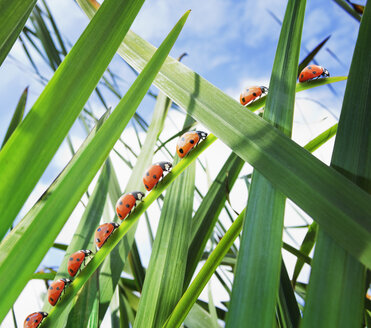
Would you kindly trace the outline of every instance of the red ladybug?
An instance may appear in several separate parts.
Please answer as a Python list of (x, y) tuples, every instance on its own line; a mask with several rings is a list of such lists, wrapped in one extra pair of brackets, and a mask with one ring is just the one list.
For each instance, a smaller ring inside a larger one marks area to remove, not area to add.
[(36, 312), (27, 316), (24, 322), (24, 328), (35, 328), (39, 327), (40, 324), (44, 318), (48, 316), (48, 313), (44, 312)]
[(66, 286), (68, 286), (72, 281), (69, 279), (61, 279), (54, 281), (50, 286), (48, 290), (48, 299), (49, 303), (53, 306), (55, 306)]
[(200, 131), (191, 131), (184, 133), (179, 139), (176, 148), (177, 153), (180, 158), (182, 158), (188, 154), (200, 141), (205, 139), (207, 137), (207, 133)]
[(119, 227), (119, 224), (115, 223), (116, 222), (112, 222), (110, 223), (106, 223), (99, 226), (95, 232), (95, 242), (99, 250), (102, 247), (106, 241), (111, 235), (114, 231), (115, 229)]
[(70, 276), (73, 277), (76, 275), (80, 268), (83, 263), (85, 264), (85, 261), (86, 257), (92, 255), (92, 251), (88, 250), (80, 250), (70, 255), (67, 268)]
[(143, 182), (145, 186), (145, 187), (148, 191), (152, 190), (163, 176), (164, 171), (170, 171), (173, 165), (169, 162), (159, 162), (150, 166), (145, 174), (143, 178)]
[(242, 105), (246, 105), (260, 97), (268, 92), (268, 88), (267, 88), (263, 86), (254, 86), (244, 89), (240, 96), (240, 102)]
[(122, 220), (128, 215), (130, 214), (132, 209), (136, 206), (136, 201), (140, 201), (144, 197), (144, 193), (139, 191), (135, 191), (135, 192), (126, 193), (119, 198), (116, 204), (116, 210), (118, 217)]
[(329, 77), (330, 75), (327, 69), (317, 65), (311, 65), (306, 67), (301, 71), (301, 72), (299, 76), (299, 82), (303, 82), (313, 80), (314, 78), (325, 77)]

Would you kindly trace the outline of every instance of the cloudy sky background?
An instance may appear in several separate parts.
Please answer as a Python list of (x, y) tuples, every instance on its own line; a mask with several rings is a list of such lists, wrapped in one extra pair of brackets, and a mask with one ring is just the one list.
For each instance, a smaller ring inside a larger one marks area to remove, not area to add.
[[(185, 52), (189, 53), (182, 62), (237, 100), (243, 87), (254, 85), (264, 85), (269, 87), (269, 80), (280, 31), (279, 20), (283, 20), (287, 1), (234, 1), (220, 0), (198, 1), (163, 1), (147, 0), (133, 26), (133, 30), (152, 44), (158, 46), (182, 14), (189, 9), (193, 10), (171, 54), (174, 58)], [(307, 2), (307, 7), (302, 38), (301, 59), (330, 34), (330, 39), (315, 59), (330, 71), (331, 76), (347, 75), (349, 69), (359, 24), (331, 0), (312, 0)], [(302, 145), (335, 123), (340, 113), (345, 81), (333, 85), (333, 92), (327, 87), (317, 88), (297, 95), (294, 122), (293, 139)], [(44, 88), (39, 82), (18, 42), (0, 69), (0, 141), (4, 136), (19, 98), (25, 87), (29, 85), (29, 96), (26, 108), (26, 113)], [(47, 1), (62, 34), (73, 45), (89, 21), (73, 0), (65, 1)], [(67, 144), (63, 143), (17, 219), (21, 219), (67, 163), (71, 157)], [(42, 293), (46, 291), (42, 281), (33, 281), (26, 288), (15, 305), (15, 310), (20, 326), (27, 314), (41, 309), (43, 304)], [(211, 179), (214, 179), (230, 152), (219, 140), (203, 154), (201, 160), (209, 166)], [(119, 56), (115, 56), (110, 66), (123, 80), (120, 84), (121, 94), (125, 93), (135, 76)], [(83, 211), (83, 206), (79, 204), (56, 241), (67, 244), (71, 238)], [(244, 181), (239, 178), (231, 195), (231, 204), (239, 213), (246, 205), (247, 192)], [(144, 220), (141, 220), (136, 237), (144, 263), (149, 264), (150, 248)], [(182, 125), (184, 115), (172, 110), (161, 138), (164, 140), (178, 131)], [(121, 186), (124, 190), (130, 171), (115, 155), (114, 163), (117, 170)], [(149, 123), (154, 106), (154, 99), (147, 96), (139, 108), (139, 112)], [(79, 122), (75, 124), (70, 132), (75, 150), (86, 136)], [(64, 254), (59, 251), (50, 251), (40, 266), (58, 266)], [(286, 225), (304, 224), (294, 207), (287, 205)], [(330, 162), (333, 140), (314, 154), (325, 162)], [(133, 128), (129, 127), (122, 138), (137, 151), (139, 150)], [(223, 289), (213, 280), (213, 293), (217, 304), (228, 299)], [(53, 73), (40, 57), (33, 53), (36, 64), (45, 77), (50, 78)], [(208, 182), (198, 166), (197, 185), (204, 194), (207, 190)], [(93, 96), (89, 102), (96, 115), (101, 115), (104, 109), (100, 102)], [(154, 230), (158, 224), (159, 211), (156, 204), (149, 210)], [(104, 95), (109, 106), (115, 107), (119, 100), (105, 90)], [(283, 252), (288, 268), (291, 273), (296, 258)], [(295, 230), (294, 236), (300, 244), (305, 231)], [(1, 327), (14, 327), (9, 314)], [(245, 165), (241, 175), (251, 172), (251, 166)], [(164, 160), (164, 155), (158, 154), (154, 160)], [(296, 246), (285, 233), (284, 240)], [(307, 270), (300, 278), (304, 281), (308, 274)], [(168, 149), (176, 149), (173, 142)], [(157, 89), (152, 86), (151, 91), (157, 93)], [(108, 320), (104, 325), (110, 327)], [(146, 136), (142, 133), (142, 142)], [(200, 202), (196, 196), (196, 205)]]

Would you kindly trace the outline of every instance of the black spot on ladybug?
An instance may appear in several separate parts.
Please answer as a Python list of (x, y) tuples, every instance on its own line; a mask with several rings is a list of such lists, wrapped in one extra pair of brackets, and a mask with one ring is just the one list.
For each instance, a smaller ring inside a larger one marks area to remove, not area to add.
[(253, 95), (255, 97), (258, 95), (254, 92)]
[(119, 203), (119, 205), (122, 205), (123, 204), (121, 200)]
[(54, 302), (54, 299), (52, 298), (50, 298), (50, 301)]
[(73, 270), (72, 269), (68, 270), (72, 273), (73, 273)]
[(101, 228), (98, 228), (97, 231), (100, 232), (101, 230)]
[(183, 152), (184, 152), (182, 148), (181, 149), (180, 147), (179, 152), (183, 154)]
[(126, 204), (126, 207), (129, 208), (131, 206), (128, 204)]
[(70, 256), (69, 261), (73, 261), (73, 257), (71, 257)]
[(194, 144), (194, 140), (192, 138), (190, 141), (191, 144)]
[(245, 102), (245, 98), (242, 98), (242, 101)]
[(149, 176), (149, 172), (147, 172), (146, 175)]
[(58, 287), (55, 289), (60, 290), (60, 288)]
[(27, 318), (26, 321), (30, 321), (30, 318)]
[(183, 137), (180, 139), (183, 141), (186, 139)]
[(106, 233), (109, 233), (109, 230), (106, 230)]
[(96, 239), (96, 240), (99, 244), (101, 242), (99, 238)]
[(145, 184), (146, 189), (148, 189), (150, 188), (146, 185)]
[(301, 74), (301, 78), (305, 77), (303, 76), (305, 75)]
[(121, 218), (123, 216), (120, 214), (117, 215)]
[(156, 179), (158, 177), (155, 175), (153, 175), (153, 178)]
[(75, 260), (78, 262), (80, 262), (80, 259), (78, 258)]
[(316, 71), (311, 72), (314, 74), (316, 74)]
[(52, 290), (53, 290), (53, 287), (51, 285), (49, 289)]
[(37, 319), (33, 322), (37, 323), (39, 321)]
[(311, 66), (308, 66), (309, 71), (311, 68), (312, 70)]

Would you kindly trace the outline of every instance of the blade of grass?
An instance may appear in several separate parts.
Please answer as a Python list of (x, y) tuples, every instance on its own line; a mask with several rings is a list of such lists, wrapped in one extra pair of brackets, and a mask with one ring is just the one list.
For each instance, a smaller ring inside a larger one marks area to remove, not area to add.
[[(144, 143), (135, 165), (133, 169), (124, 192), (129, 192), (135, 190), (145, 191), (142, 182), (142, 176), (148, 166), (151, 164), (153, 156), (153, 149), (158, 138), (163, 128), (165, 119), (168, 111), (171, 105), (171, 101), (162, 93), (159, 93), (156, 103), (151, 124), (148, 129)], [(100, 277), (101, 294), (100, 299), (101, 304), (99, 317), (101, 322), (106, 312), (115, 289), (118, 283), (127, 258), (134, 242), (136, 228), (135, 226), (112, 252), (102, 266)], [(110, 196), (115, 206), (117, 200), (121, 195), (120, 189), (116, 189)], [(121, 258), (123, 261), (117, 261), (116, 258)]]
[[(286, 198), (259, 172), (254, 170), (250, 187), (246, 215), (236, 267), (236, 273), (234, 279), (230, 304), (225, 327), (238, 327), (248, 325), (271, 328), (275, 320), (275, 312), (280, 280), (282, 237)], [(287, 6), (274, 61), (263, 118), (290, 137), (292, 132), (296, 82), (302, 30), (303, 25), (306, 1), (298, 0), (290, 0)]]
[(335, 4), (336, 3), (343, 9), (351, 16), (359, 22), (361, 21), (361, 16), (351, 7), (347, 1), (343, 0), (334, 0)]
[(22, 30), (33, 8), (36, 3), (36, 0), (1, 0), (0, 3), (0, 66), (2, 64)]
[[(366, 274), (365, 267), (335, 242), (326, 232), (320, 223), (318, 238), (314, 255), (311, 275), (302, 325), (304, 327), (361, 327), (362, 319), (364, 304), (364, 293)], [(331, 161), (331, 166), (369, 193), (371, 192), (371, 114), (369, 109), (371, 105), (371, 83), (370, 79), (371, 69), (371, 56), (368, 46), (368, 42), (371, 37), (371, 6), (367, 4), (362, 19), (350, 69), (348, 82), (346, 87), (336, 140)]]
[[(316, 222), (314, 222), (309, 226), (308, 230), (300, 247), (300, 252), (307, 256), (309, 256), (310, 253), (314, 246), (316, 239), (318, 228), (318, 226)], [(302, 258), (298, 257), (298, 258), (295, 265), (292, 280), (292, 285), (295, 286), (298, 277), (303, 267), (305, 262)]]
[(145, 198), (144, 201), (137, 206), (135, 211), (126, 219), (122, 222), (120, 226), (110, 238), (106, 242), (102, 248), (96, 254), (92, 260), (88, 263), (86, 267), (73, 282), (66, 291), (64, 297), (58, 302), (58, 306), (53, 308), (51, 312), (45, 321), (45, 324), (49, 324), (51, 321), (58, 320), (58, 318), (68, 305), (70, 300), (78, 293), (81, 288), (100, 265), (108, 255), (135, 224), (139, 218), (147, 209), (161, 194), (198, 156), (216, 140), (216, 137), (209, 133), (209, 137), (205, 140), (185, 158), (175, 166), (169, 174), (157, 185), (156, 189), (152, 190)]
[(184, 290), (188, 287), (197, 266), (202, 257), (206, 244), (209, 239), (211, 234), (218, 219), (220, 213), (226, 201), (227, 185), (232, 188), (245, 162), (239, 158), (236, 154), (232, 153), (231, 154), (218, 174), (201, 203), (194, 216), (192, 221), (191, 236), (189, 246), (186, 271), (184, 282)]
[[(334, 239), (366, 265), (371, 267), (371, 223), (367, 219), (371, 212), (371, 203), (370, 196), (336, 172), (319, 161), (281, 133), (272, 128), (268, 123), (247, 111), (239, 104), (183, 65), (168, 57), (154, 84), (196, 119), (212, 131), (238, 155), (259, 170), (276, 186), (299, 206), (318, 221)], [(140, 71), (153, 53), (155, 48), (131, 32), (126, 35), (124, 43), (119, 49), (119, 53), (127, 62)], [(297, 91), (341, 80), (341, 77), (334, 80), (330, 78), (297, 85)], [(83, 7), (90, 17), (94, 14), (94, 10), (88, 7)], [(264, 105), (265, 98), (250, 107), (260, 107)], [(193, 106), (188, 107), (191, 99)], [(79, 1), (88, 4), (87, 0)]]
[(194, 305), (187, 316), (184, 321), (185, 326), (191, 328), (198, 328), (213, 327), (212, 324), (212, 319), (210, 314), (200, 306), (198, 304), (194, 304)]
[(15, 110), (8, 128), (4, 138), (1, 146), (0, 149), (4, 147), (5, 144), (11, 135), (22, 120), (23, 118), (26, 103), (28, 92), (28, 87), (26, 87), (21, 96), (19, 100)]
[[(2, 223), (0, 227), (0, 238), (4, 235), (20, 209), (42, 174), (72, 125), (112, 58), (139, 10), (144, 0), (129, 1), (119, 0), (107, 0), (88, 26), (33, 106), (30, 112), (14, 132), (0, 153), (0, 181), (1, 179), (0, 191), (3, 195), (0, 200), (0, 211), (2, 215)], [(68, 80), (74, 83), (64, 83)]]

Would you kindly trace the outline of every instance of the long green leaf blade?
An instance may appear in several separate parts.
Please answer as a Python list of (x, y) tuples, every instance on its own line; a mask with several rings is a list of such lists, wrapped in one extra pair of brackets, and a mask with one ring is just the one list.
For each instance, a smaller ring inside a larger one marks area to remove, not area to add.
[[(319, 224), (319, 233), (314, 256), (311, 277), (306, 302), (302, 327), (361, 327), (362, 319), (364, 305), (365, 267), (335, 242)], [(371, 69), (371, 56), (368, 44), (371, 37), (371, 5), (367, 4), (362, 19), (351, 65), (340, 118), (338, 130), (331, 162), (331, 166), (369, 193), (371, 192), (371, 115), (370, 111), (371, 101), (371, 83), (370, 79)]]
[[(237, 262), (230, 304), (226, 322), (226, 327), (254, 326), (272, 328), (274, 323), (276, 303), (278, 294), (281, 268), (281, 253), (283, 224), (286, 198), (258, 171), (254, 171), (249, 192), (248, 202), (245, 220)], [(297, 72), (306, 1), (300, 0), (290, 0), (287, 6), (274, 61), (266, 104), (263, 117), (290, 138), (292, 130)]]
[[(174, 101), (190, 113), (193, 117), (211, 130), (237, 154), (243, 159), (251, 164), (263, 174), (288, 197), (319, 222), (326, 231), (345, 248), (367, 266), (371, 268), (371, 223), (368, 219), (371, 212), (371, 201), (370, 196), (336, 172), (318, 160), (282, 134), (274, 129), (266, 122), (248, 112), (235, 101), (188, 68), (169, 57), (154, 83), (158, 87)], [(156, 49), (151, 45), (130, 31), (125, 38), (124, 43), (119, 49), (119, 54), (136, 69), (140, 71)], [(330, 78), (304, 83), (300, 83), (297, 87), (297, 91), (342, 80), (338, 77), (335, 81)], [(84, 8), (91, 18), (95, 11)], [(258, 105), (263, 106), (264, 98)], [(307, 198), (308, 194), (312, 195), (311, 199)], [(198, 93), (194, 92), (197, 87)]]
[[(149, 263), (137, 314), (135, 319), (134, 328), (147, 327), (161, 327), (182, 295), (186, 261), (182, 261), (187, 255), (189, 242), (191, 231), (195, 176), (195, 163), (192, 163), (170, 187), (167, 191), (161, 213), (160, 220)], [(176, 155), (174, 163), (179, 163), (179, 157)]]
[(0, 3), (0, 66), (8, 54), (23, 28), (32, 10), (36, 3), (36, 0), (1, 0)]
[[(144, 0), (134, 0), (130, 1), (118, 0), (110, 0), (105, 2), (101, 9), (85, 30), (73, 48), (58, 69), (26, 117), (14, 132), (0, 153), (0, 191), (3, 195), (0, 200), (0, 211), (2, 215), (2, 222), (0, 226), (0, 238), (4, 235), (66, 135), (111, 60), (123, 38), (129, 29)], [(66, 80), (74, 82), (66, 84)]]
[(23, 92), (21, 96), (14, 112), (13, 116), (6, 133), (2, 144), (0, 148), (1, 150), (11, 135), (22, 120), (23, 118), (26, 103), (28, 92), (28, 86)]

